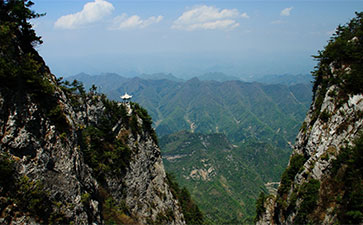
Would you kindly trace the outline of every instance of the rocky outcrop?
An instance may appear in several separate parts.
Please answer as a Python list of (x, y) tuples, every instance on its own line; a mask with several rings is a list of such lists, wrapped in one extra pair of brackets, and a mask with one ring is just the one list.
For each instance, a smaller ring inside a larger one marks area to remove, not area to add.
[(274, 212), (274, 206), (275, 200), (273, 196), (271, 196), (264, 199), (263, 203), (264, 213), (259, 216), (259, 220), (257, 222), (256, 220), (256, 225), (274, 224), (273, 218)]
[[(125, 175), (122, 179), (117, 178), (113, 178), (108, 181), (109, 188), (115, 193), (119, 193), (118, 200), (123, 198), (132, 215), (136, 217), (138, 222), (143, 224), (150, 223), (157, 221), (159, 217), (171, 216), (172, 220), (167, 223), (174, 224), (183, 224), (184, 220), (179, 203), (172, 194), (168, 185), (159, 147), (157, 145), (149, 133), (143, 130), (140, 134), (134, 135), (130, 133), (127, 138), (127, 143), (132, 153), (130, 162)], [(121, 122), (113, 129), (119, 130), (118, 135), (119, 136), (128, 131)], [(124, 104), (128, 109), (128, 116), (134, 114), (133, 110), (129, 103)], [(138, 117), (139, 126), (142, 127), (143, 120)], [(120, 183), (124, 184), (120, 189)]]
[(363, 99), (361, 57), (354, 52), (361, 52), (361, 43), (362, 37), (355, 36), (362, 26), (362, 12), (346, 26), (338, 28), (337, 35), (331, 41), (324, 51), (318, 57), (320, 62), (315, 72), (314, 97), (313, 102), (298, 135), (288, 167), (282, 176), (277, 195), (268, 197), (264, 202), (265, 212), (257, 216), (257, 224), (333, 224), (337, 223), (344, 224), (363, 224), (362, 206), (360, 202), (363, 197), (362, 188), (362, 167), (360, 161), (362, 157)]
[[(17, 177), (26, 177), (33, 181), (41, 181), (44, 186), (44, 191), (49, 192), (49, 196), (52, 201), (61, 202), (61, 205), (57, 211), (62, 211), (64, 216), (69, 220), (78, 223), (82, 223), (92, 222), (101, 223), (101, 213), (98, 207), (91, 209), (86, 209), (81, 200), (81, 195), (91, 190), (96, 192), (98, 185), (97, 181), (92, 177), (90, 169), (84, 162), (77, 139), (75, 129), (66, 137), (62, 137), (56, 129), (56, 126), (51, 124), (49, 120), (44, 117), (42, 110), (39, 105), (33, 102), (28, 94), (21, 96), (15, 91), (1, 89), (0, 94), (1, 122), (0, 120), (1, 132), (1, 141), (0, 143), (1, 153), (6, 153), (15, 163)], [(13, 223), (17, 221), (28, 223), (34, 219), (27, 215), (25, 220), (23, 213), (14, 213), (18, 210), (12, 205), (8, 205), (1, 209), (7, 212), (4, 216), (6, 222)], [(71, 115), (74, 111), (67, 111), (71, 122), (75, 125), (77, 121)], [(92, 199), (93, 205), (100, 206), (98, 199)], [(62, 102), (67, 102), (65, 98)], [(21, 212), (23, 209), (17, 209)]]
[[(185, 224), (178, 202), (169, 190), (159, 148), (153, 139), (149, 131), (143, 129), (138, 133), (133, 133), (126, 123), (125, 118), (120, 117), (111, 132), (117, 137), (122, 137), (131, 153), (130, 160), (121, 177), (106, 173), (104, 184), (94, 176), (92, 168), (85, 162), (82, 141), (82, 130), (90, 126), (95, 126), (101, 123), (101, 118), (105, 113), (106, 108), (100, 95), (90, 93), (78, 98), (72, 103), (68, 96), (56, 83), (55, 77), (48, 72), (45, 76), (49, 79), (55, 90), (53, 95), (62, 113), (58, 116), (64, 116), (64, 121), (68, 127), (62, 131), (46, 114), (39, 103), (33, 99), (31, 93), (5, 88), (0, 89), (0, 104), (1, 112), (0, 121), (1, 153), (6, 155), (14, 164), (16, 174), (15, 179), (27, 178), (32, 182), (40, 182), (50, 201), (58, 203), (50, 208), (50, 214), (58, 213), (63, 220), (80, 224), (96, 223), (101, 225), (105, 220), (105, 196), (101, 196), (103, 191), (108, 193), (116, 203), (124, 201), (127, 210), (121, 213), (127, 218), (123, 221), (143, 224), (157, 220), (158, 216), (171, 215), (168, 222), (172, 224)], [(2, 223), (19, 223), (48, 222), (34, 217), (28, 212), (23, 212), (23, 208), (17, 208), (15, 202), (8, 202), (4, 200), (1, 207), (2, 213)], [(134, 116), (137, 120), (137, 127), (143, 127), (143, 120), (133, 111), (133, 107), (129, 104), (125, 105), (118, 104), (119, 107), (129, 108), (128, 118)]]
[(162, 161), (155, 132), (151, 127), (151, 119), (145, 110), (135, 103), (121, 103), (110, 101), (103, 95), (97, 94), (93, 88), (88, 94), (78, 82), (71, 84), (62, 81), (54, 76), (34, 48), (34, 44), (41, 43), (40, 38), (36, 36), (27, 20), (39, 16), (27, 8), (32, 5), (23, 1), (0, 2), (1, 11), (0, 70), (0, 224), (7, 224), (132, 224), (186, 224), (179, 202), (171, 192)]

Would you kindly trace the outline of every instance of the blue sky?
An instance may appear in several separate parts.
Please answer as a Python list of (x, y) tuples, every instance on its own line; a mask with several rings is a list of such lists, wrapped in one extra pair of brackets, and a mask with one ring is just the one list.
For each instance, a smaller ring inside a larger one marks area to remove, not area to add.
[(40, 13), (45, 12), (46, 16), (32, 21), (38, 34), (42, 36), (44, 44), (37, 48), (53, 72), (59, 76), (67, 76), (83, 72), (94, 74), (113, 72), (125, 75), (133, 73), (151, 73), (162, 72), (189, 77), (207, 72), (223, 72), (227, 74), (242, 77), (256, 76), (270, 74), (305, 74), (311, 71), (316, 63), (311, 56), (323, 48), (338, 25), (347, 23), (354, 15), (354, 11), (363, 11), (363, 0), (328, 1), (270, 0), (263, 1), (225, 0), (203, 1), (181, 0), (118, 0), (34, 0), (33, 10)]

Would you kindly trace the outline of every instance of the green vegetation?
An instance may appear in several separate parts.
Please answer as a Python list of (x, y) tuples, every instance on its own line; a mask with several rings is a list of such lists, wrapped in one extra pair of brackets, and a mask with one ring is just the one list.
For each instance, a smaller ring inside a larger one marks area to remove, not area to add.
[[(128, 125), (128, 118), (126, 110), (124, 106), (119, 104), (118, 102), (110, 100), (107, 99), (105, 95), (101, 95), (102, 103), (103, 103), (105, 107), (104, 116), (101, 120), (102, 127), (103, 126), (105, 126), (101, 129), (112, 131), (112, 126), (114, 126), (120, 119), (124, 122), (127, 127)], [(107, 129), (110, 128), (111, 128), (111, 129)]]
[(75, 80), (70, 84), (68, 81), (62, 82), (60, 78), (57, 83), (60, 84), (62, 89), (71, 100), (73, 107), (80, 107), (79, 99), (87, 100), (87, 98), (94, 99), (94, 98), (101, 99), (105, 109), (98, 123), (85, 127), (81, 127), (81, 148), (84, 154), (85, 161), (93, 170), (94, 176), (101, 182), (105, 182), (105, 176), (110, 174), (117, 175), (122, 175), (130, 160), (131, 152), (121, 138), (116, 138), (116, 133), (112, 131), (113, 126), (115, 126), (120, 119), (128, 126), (128, 118), (125, 107), (116, 103), (118, 102), (108, 100), (104, 95), (98, 96), (94, 92), (86, 94), (82, 83)]
[(14, 182), (13, 179), (14, 179), (13, 175), (15, 172), (14, 166), (12, 161), (8, 158), (11, 157), (7, 154), (1, 152), (0, 155), (0, 187), (4, 188), (5, 190)]
[(306, 161), (306, 158), (302, 155), (298, 154), (294, 154), (290, 159), (290, 163), (286, 170), (283, 173), (281, 177), (281, 182), (278, 191), (279, 196), (283, 196), (284, 195), (288, 192), (295, 177), (297, 173), (301, 170), (303, 166)]
[(29, 94), (33, 100), (41, 105), (45, 115), (50, 118), (51, 122), (55, 125), (58, 130), (63, 132), (68, 130), (68, 123), (62, 109), (58, 103), (54, 95), (55, 87), (48, 79), (45, 74), (49, 72), (41, 58), (33, 47), (42, 43), (41, 38), (36, 35), (29, 20), (43, 16), (30, 10), (33, 3), (27, 0), (13, 0), (11, 1), (0, 1), (0, 18), (1, 22), (0, 27), (0, 86), (6, 90), (19, 90), (20, 96), (15, 96), (19, 99), (24, 98), (24, 94)]
[(254, 219), (255, 224), (258, 220), (259, 220), (261, 216), (265, 211), (266, 210), (264, 206), (264, 204), (267, 198), (266, 194), (264, 192), (260, 192), (260, 194), (257, 199), (256, 204), (256, 215)]
[(89, 193), (85, 192), (87, 193), (82, 194), (81, 197), (81, 201), (84, 205), (88, 205), (90, 201), (90, 197), (91, 197)]
[(98, 196), (99, 194), (99, 199), (102, 205), (102, 216), (104, 220), (104, 223), (108, 225), (125, 224), (131, 225), (133, 224), (137, 224), (131, 216), (131, 215), (130, 211), (126, 205), (125, 201), (122, 200), (118, 202), (112, 197), (108, 191), (101, 187), (100, 186)]
[(338, 219), (339, 223), (344, 224), (360, 224), (363, 220), (363, 170), (363, 136), (361, 133), (354, 143), (354, 147), (347, 147), (340, 150), (340, 154), (338, 155), (336, 160), (333, 161), (331, 170), (332, 176), (336, 182), (344, 184), (344, 187), (342, 196), (338, 201), (339, 204), (337, 212)]
[(298, 197), (303, 200), (301, 201), (300, 207), (295, 218), (294, 223), (299, 224), (303, 224), (314, 223), (314, 221), (309, 220), (309, 214), (316, 208), (319, 195), (320, 182), (319, 181), (314, 179), (310, 179), (308, 182), (303, 184), (300, 188), (298, 193)]
[[(200, 224), (204, 224), (204, 220), (203, 215), (199, 208), (194, 202), (191, 197), (190, 194), (186, 188), (180, 188), (174, 177), (170, 174), (167, 173), (167, 181), (173, 195), (179, 202), (182, 209), (186, 223), (187, 224), (196, 225)], [(167, 221), (171, 221), (167, 219), (169, 217), (167, 217), (160, 221), (158, 222)]]
[[(11, 108), (18, 104), (23, 105), (30, 96), (30, 101), (37, 103), (44, 116), (49, 118), (51, 123), (55, 125), (58, 130), (68, 131), (68, 124), (62, 109), (54, 95), (55, 87), (48, 79), (46, 74), (50, 72), (34, 48), (34, 46), (42, 43), (41, 38), (36, 35), (29, 20), (42, 16), (30, 10), (33, 3), (27, 0), (13, 0), (11, 1), (0, 1), (0, 82), (1, 94), (4, 98), (4, 104)], [(25, 176), (22, 176), (17, 173), (13, 161), (9, 159), (9, 155), (1, 152), (0, 161), (0, 172), (1, 176), (0, 187), (1, 196), (0, 203), (0, 210), (6, 218), (6, 222), (10, 223), (11, 218), (15, 216), (26, 215), (32, 215), (37, 222), (50, 224), (55, 223), (67, 223), (62, 212), (59, 205), (51, 199), (42, 182), (38, 180), (33, 180)], [(9, 112), (4, 110), (4, 116)], [(9, 213), (12, 215), (5, 215)]]
[(20, 209), (27, 211), (41, 222), (46, 223), (62, 223), (66, 222), (65, 215), (56, 208), (60, 207), (54, 202), (50, 199), (49, 193), (45, 189), (44, 185), (39, 181), (30, 180), (28, 177), (24, 176), (19, 179), (18, 184), (16, 184), (18, 188), (16, 196), (15, 202)]
[(275, 215), (275, 220), (278, 221), (277, 217), (278, 217), (281, 211), (285, 215), (290, 211), (295, 209), (295, 202), (297, 198), (297, 193), (296, 191), (292, 193), (291, 192), (291, 197), (289, 201), (287, 200), (289, 191), (296, 175), (296, 174), (302, 170), (303, 166), (307, 159), (306, 160), (305, 156), (298, 154), (296, 154), (291, 156), (290, 160), (289, 165), (283, 173), (281, 177), (280, 186), (279, 184), (277, 199), (277, 207), (276, 205), (275, 210), (274, 217)]
[(205, 220), (213, 224), (248, 224), (252, 223), (255, 216), (255, 203), (258, 196), (265, 183), (278, 180), (287, 163), (289, 155), (289, 151), (278, 151), (276, 148), (269, 144), (258, 142), (240, 143), (234, 147), (223, 134), (202, 134), (183, 132), (177, 133), (160, 138), (160, 145), (162, 152), (164, 164), (167, 172), (175, 174), (176, 180), (190, 191), (192, 197), (198, 205), (205, 216)]
[[(67, 223), (65, 216), (60, 209), (56, 202), (52, 201), (42, 182), (33, 180), (25, 176), (19, 176), (15, 170), (15, 166), (13, 161), (9, 159), (9, 155), (1, 153), (0, 158), (0, 174), (1, 178), (0, 183), (0, 196), (4, 197), (0, 199), (0, 211), (7, 220), (11, 219), (15, 214), (22, 215), (32, 215), (35, 220), (40, 223), (52, 224)], [(4, 210), (8, 207), (12, 207), (11, 214), (9, 216)]]
[[(301, 123), (305, 116), (311, 102), (311, 86), (307, 84), (293, 86), (252, 84), (238, 81), (231, 81), (222, 83), (201, 81), (194, 79), (184, 83), (166, 80), (154, 81), (138, 79), (129, 80), (124, 78), (120, 80), (119, 85), (105, 83), (106, 75), (102, 79), (94, 77), (79, 76), (90, 88), (92, 83), (98, 86), (102, 86), (102, 90), (111, 98), (116, 99), (127, 90), (133, 93), (133, 100), (147, 109), (153, 119), (155, 128), (160, 138), (159, 142), (164, 158), (164, 164), (167, 171), (174, 174), (179, 184), (188, 188), (191, 195), (204, 214), (206, 221), (213, 221), (217, 224), (230, 223), (252, 223), (255, 215), (255, 203), (261, 189), (265, 190), (264, 184), (273, 181), (278, 181), (287, 164), (290, 152), (288, 141), (293, 143)], [(141, 124), (136, 123), (138, 118), (143, 118), (144, 112), (137, 112), (138, 116), (131, 116), (129, 120), (130, 131), (135, 135), (142, 130)], [(215, 175), (207, 175), (209, 180), (202, 178), (190, 178), (192, 170), (203, 170), (196, 173), (208, 171), (213, 165)], [(181, 130), (194, 130), (196, 135), (182, 134)], [(211, 166), (203, 167), (202, 159), (208, 159)], [(226, 134), (226, 140), (215, 133)], [(181, 156), (183, 157), (168, 160), (166, 157), (172, 158)], [(114, 80), (121, 79), (116, 77), (109, 75)], [(232, 148), (231, 142), (238, 147)]]
[[(105, 108), (99, 122), (96, 124), (88, 126), (82, 130), (82, 150), (84, 153), (85, 161), (93, 170), (94, 175), (102, 182), (107, 174), (122, 175), (129, 163), (131, 155), (131, 152), (126, 144), (127, 135), (130, 131), (135, 136), (144, 132), (148, 132), (157, 144), (157, 138), (155, 132), (151, 126), (152, 121), (146, 110), (135, 103), (130, 103), (133, 111), (132, 116), (128, 116), (124, 105), (120, 104), (115, 101), (108, 100), (105, 95), (101, 95), (101, 100)], [(127, 129), (131, 129), (125, 131), (125, 136), (116, 137), (116, 133), (113, 131), (113, 127), (121, 120)], [(136, 117), (142, 118), (142, 127), (140, 127)], [(84, 90), (82, 85), (78, 85), (77, 89)]]
[[(321, 99), (325, 96), (328, 86), (335, 85), (339, 86), (339, 93), (334, 94), (338, 96), (337, 100), (346, 100), (348, 94), (355, 94), (362, 93), (363, 81), (363, 47), (362, 43), (363, 39), (363, 12), (356, 13), (356, 17), (351, 20), (348, 24), (338, 27), (335, 33), (323, 51), (319, 51), (317, 56), (314, 57), (318, 60), (318, 65), (313, 73), (315, 79), (313, 89), (314, 95), (317, 100), (315, 101), (316, 113), (320, 112), (322, 100)], [(336, 70), (332, 73), (332, 66)]]
[[(311, 84), (300, 84), (292, 86), (274, 85), (266, 85), (255, 83), (247, 83), (239, 81), (217, 82), (200, 81), (196, 78), (183, 83), (169, 80), (156, 80), (129, 79), (124, 78), (117, 84), (106, 84), (105, 79), (111, 79), (106, 76), (99, 77), (75, 76), (86, 84), (86, 88), (90, 88), (93, 81), (98, 86), (103, 86), (102, 91), (112, 99), (118, 100), (120, 95), (126, 90), (133, 92), (133, 100), (146, 108), (153, 120), (155, 129), (159, 137), (167, 135), (184, 130), (200, 133), (224, 133), (230, 141), (235, 142), (255, 140), (273, 144), (280, 147), (288, 147), (287, 141), (293, 142), (298, 132), (298, 125), (302, 122), (311, 103)], [(117, 80), (117, 76), (110, 76), (113, 80)]]
[[(56, 80), (58, 86), (63, 92), (67, 97), (67, 99), (69, 99), (72, 106), (75, 110), (80, 110), (81, 104), (80, 100), (86, 101), (87, 94), (86, 93), (84, 89), (83, 84), (75, 80), (71, 83), (67, 81), (63, 81), (63, 77), (61, 77), (57, 79)], [(93, 92), (87, 95), (89, 96), (89, 97), (96, 93)]]
[(331, 115), (327, 110), (323, 110), (325, 111), (321, 112), (319, 118), (320, 116), (320, 118), (324, 123), (328, 122), (329, 118), (330, 120)]
[[(142, 128), (142, 129), (150, 134), (153, 140), (157, 145), (158, 143), (158, 141), (157, 136), (155, 131), (152, 127), (152, 119), (148, 114), (146, 110), (147, 109), (142, 108), (139, 104), (132, 102), (131, 105), (134, 111), (134, 114), (139, 116), (142, 120), (143, 121)], [(131, 126), (133, 127), (133, 131), (135, 128), (140, 134), (140, 129), (137, 124), (136, 118), (133, 117), (131, 121)]]
[[(123, 175), (125, 169), (128, 165), (131, 157), (131, 153), (128, 147), (120, 140), (116, 139), (115, 135), (109, 135), (109, 131), (106, 127), (98, 128), (93, 126), (89, 126), (82, 131), (82, 150), (84, 153), (85, 162), (93, 169), (93, 173), (96, 178), (101, 182), (105, 182), (105, 176), (109, 174), (118, 175)], [(109, 129), (112, 130), (112, 127)]]
[(307, 130), (307, 123), (304, 121), (300, 129), (300, 131), (301, 131), (305, 134)]
[(127, 208), (124, 202), (122, 201), (118, 204), (112, 197), (108, 197), (102, 204), (103, 208), (102, 214), (105, 221), (105, 224), (136, 224), (130, 216), (129, 210)]

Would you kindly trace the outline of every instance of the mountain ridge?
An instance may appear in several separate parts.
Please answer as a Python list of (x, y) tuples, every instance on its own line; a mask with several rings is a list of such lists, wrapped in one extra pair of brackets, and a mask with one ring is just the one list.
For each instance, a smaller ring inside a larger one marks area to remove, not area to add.
[[(310, 84), (298, 84), (289, 87), (285, 85), (276, 84), (272, 85), (255, 83), (251, 83), (240, 81), (227, 81), (223, 82), (211, 81), (202, 81), (197, 78), (194, 78), (185, 82), (175, 82), (167, 80), (152, 81), (137, 78), (133, 78), (123, 83), (120, 83), (118, 88), (114, 90), (109, 90), (105, 93), (113, 99), (118, 99), (121, 94), (127, 92), (133, 95), (134, 101), (138, 102), (148, 109), (155, 122), (155, 126), (158, 134), (163, 135), (182, 130), (191, 130), (192, 123), (196, 132), (227, 132), (229, 138), (236, 139), (225, 127), (223, 120), (228, 120), (229, 127), (234, 126), (242, 128), (244, 125), (239, 122), (246, 123), (250, 120), (256, 121), (266, 128), (270, 136), (274, 136), (274, 132), (279, 128), (273, 125), (272, 129), (267, 127), (272, 125), (265, 112), (270, 116), (277, 115), (288, 114), (289, 121), (297, 125), (303, 118), (308, 108), (311, 96)], [(292, 142), (297, 131), (297, 127), (295, 127), (295, 132), (288, 131), (289, 135), (288, 140)], [(267, 104), (272, 106), (272, 112), (264, 110), (258, 111), (262, 106)], [(207, 111), (213, 113), (205, 116), (200, 113)], [(254, 102), (263, 100), (263, 104), (258, 105)], [(243, 111), (246, 118), (241, 118)], [(211, 103), (211, 106), (206, 105), (207, 101)], [(279, 124), (283, 127), (287, 125)], [(251, 133), (250, 130), (245, 133)]]

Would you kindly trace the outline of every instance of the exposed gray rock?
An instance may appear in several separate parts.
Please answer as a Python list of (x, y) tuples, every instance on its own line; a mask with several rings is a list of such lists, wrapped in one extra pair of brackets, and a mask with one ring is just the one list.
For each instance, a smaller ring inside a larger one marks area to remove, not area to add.
[[(352, 146), (353, 141), (363, 127), (363, 94), (350, 95), (347, 101), (342, 104), (337, 104), (337, 98), (332, 97), (339, 89), (337, 86), (333, 85), (328, 88), (321, 106), (320, 113), (324, 112), (326, 116), (323, 120), (320, 116), (312, 125), (311, 122), (314, 118), (315, 104), (313, 103), (310, 109), (303, 124), (307, 125), (303, 130), (302, 128), (297, 136), (292, 155), (299, 154), (305, 156), (306, 160), (302, 169), (296, 175), (287, 196), (287, 201), (289, 204), (295, 204), (295, 210), (284, 216), (280, 214), (275, 215), (277, 206), (276, 198), (283, 198), (279, 195), (269, 199), (265, 203), (266, 212), (261, 216), (257, 224), (292, 224), (296, 215), (296, 211), (299, 209), (302, 199), (291, 200), (292, 194), (297, 192), (302, 185), (312, 179), (316, 179), (321, 183), (330, 178), (330, 169), (332, 166), (332, 161), (335, 160), (341, 149), (347, 146)], [(332, 207), (322, 212), (323, 218), (321, 221), (322, 224), (332, 224), (336, 222), (336, 210)], [(319, 190), (319, 196), (323, 193)], [(279, 221), (274, 220), (278, 217)], [(289, 201), (296, 201), (292, 203)]]
[(274, 197), (267, 197), (267, 198), (264, 202), (265, 213), (261, 215), (260, 220), (259, 219), (256, 223), (256, 225), (263, 225), (270, 224), (274, 224), (273, 220), (274, 210)]
[[(72, 106), (71, 101), (61, 89), (56, 88), (55, 94), (71, 129), (68, 133), (61, 133), (47, 118), (39, 105), (31, 100), (32, 99), (28, 94), (24, 94), (24, 98), (20, 101), (14, 97), (16, 90), (11, 93), (6, 93), (0, 89), (0, 105), (1, 109), (0, 124), (0, 146), (1, 152), (7, 152), (15, 161), (17, 173), (21, 176), (26, 176), (32, 181), (41, 181), (52, 200), (60, 203), (57, 210), (63, 213), (66, 218), (76, 224), (104, 224), (100, 200), (97, 196), (101, 184), (92, 176), (92, 171), (84, 161), (83, 154), (80, 147), (80, 130), (89, 125), (98, 124), (105, 109), (100, 96), (94, 95), (87, 96), (86, 100), (78, 99), (79, 107)], [(127, 143), (132, 153), (131, 161), (123, 177), (107, 176), (108, 191), (116, 201), (125, 201), (132, 214), (132, 218), (141, 224), (156, 220), (157, 216), (172, 212), (173, 216), (172, 224), (186, 224), (178, 202), (172, 194), (166, 181), (166, 175), (160, 154), (160, 150), (147, 132), (144, 131), (136, 137), (129, 133)], [(39, 224), (30, 216), (20, 215), (11, 219), (11, 224)], [(121, 118), (112, 131), (119, 133), (126, 130), (124, 122)], [(13, 215), (16, 211), (16, 207), (7, 207), (4, 215)], [(89, 198), (89, 204), (85, 204), (82, 199), (86, 193), (90, 193)], [(55, 86), (55, 79), (53, 75), (47, 73), (46, 75)], [(129, 115), (133, 113), (130, 105), (126, 105)], [(140, 128), (142, 126), (142, 119), (137, 117)], [(4, 223), (10, 222), (1, 218)]]

